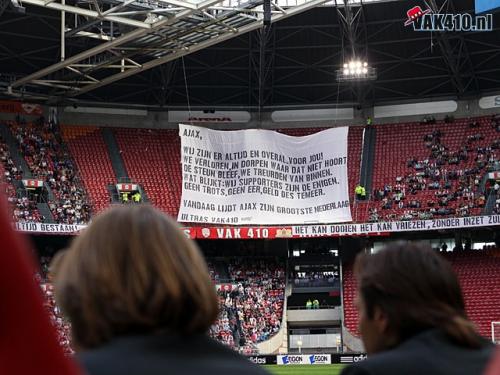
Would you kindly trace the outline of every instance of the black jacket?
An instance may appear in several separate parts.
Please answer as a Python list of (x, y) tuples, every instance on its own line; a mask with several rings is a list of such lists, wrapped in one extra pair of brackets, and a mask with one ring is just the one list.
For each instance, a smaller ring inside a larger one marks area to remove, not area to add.
[(407, 340), (394, 349), (371, 356), (366, 360), (345, 368), (340, 375), (442, 375), (481, 375), (493, 353), (494, 346), (485, 340), (484, 345), (481, 349), (473, 350), (454, 345), (442, 332), (436, 329), (423, 332)]
[(88, 375), (193, 375), (206, 374), (229, 375), (264, 375), (268, 374), (264, 369), (252, 363), (229, 348), (204, 335), (190, 336), (176, 336), (164, 334), (144, 335), (118, 337), (102, 347), (79, 354), (78, 358)]

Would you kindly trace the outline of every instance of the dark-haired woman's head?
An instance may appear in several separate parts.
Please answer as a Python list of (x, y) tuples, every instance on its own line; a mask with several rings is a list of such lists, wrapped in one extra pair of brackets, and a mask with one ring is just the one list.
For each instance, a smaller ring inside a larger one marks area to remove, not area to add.
[(428, 329), (437, 328), (441, 329), (458, 345), (474, 348), (481, 346), (481, 339), (476, 332), (472, 323), (467, 319), (463, 297), (458, 280), (449, 263), (429, 247), (423, 244), (407, 242), (399, 242), (390, 245), (376, 254), (369, 255), (361, 254), (356, 258), (355, 271), (358, 287), (358, 297), (356, 302), (359, 312), (359, 327), (367, 353), (375, 353), (388, 349), (415, 335)]
[(205, 333), (218, 315), (217, 298), (205, 262), (195, 243), (186, 237), (175, 222), (148, 205), (115, 207), (97, 217), (89, 227), (74, 241), (69, 249), (59, 258), (54, 266), (56, 298), (62, 309), (71, 321), (74, 345), (78, 348), (87, 349), (99, 346), (117, 336), (126, 334), (167, 332), (185, 334)]

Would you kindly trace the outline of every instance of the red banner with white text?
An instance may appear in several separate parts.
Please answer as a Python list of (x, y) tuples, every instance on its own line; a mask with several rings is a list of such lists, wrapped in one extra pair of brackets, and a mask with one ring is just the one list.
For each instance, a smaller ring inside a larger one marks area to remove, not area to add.
[(0, 112), (7, 113), (13, 113), (27, 115), (35, 116), (39, 116), (43, 115), (43, 109), (41, 105), (37, 104), (28, 103), (24, 103), (19, 101), (5, 101), (0, 100)]

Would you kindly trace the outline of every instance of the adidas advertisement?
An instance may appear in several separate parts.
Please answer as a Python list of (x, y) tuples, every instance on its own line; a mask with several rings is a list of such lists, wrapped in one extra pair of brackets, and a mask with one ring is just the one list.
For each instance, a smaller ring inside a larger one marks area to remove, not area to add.
[(362, 361), (366, 359), (368, 355), (364, 354), (360, 354), (358, 355), (341, 355), (339, 359), (339, 362), (343, 364), (350, 364)]

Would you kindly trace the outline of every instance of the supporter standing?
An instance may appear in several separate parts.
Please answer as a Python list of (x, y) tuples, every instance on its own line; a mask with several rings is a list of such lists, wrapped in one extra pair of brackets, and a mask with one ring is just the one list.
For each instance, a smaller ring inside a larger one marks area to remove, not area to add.
[(424, 245), (400, 242), (393, 244), (373, 255), (361, 255), (356, 259), (355, 272), (358, 283), (358, 296), (356, 301), (359, 312), (359, 328), (369, 358), (343, 370), (342, 375), (387, 375), (394, 374), (417, 375), (452, 374), (457, 375), (482, 374), (493, 352), (493, 345), (478, 335), (473, 324), (466, 316), (464, 301), (458, 280), (451, 267), (440, 255)]
[(216, 294), (203, 258), (195, 243), (185, 237), (179, 226), (171, 219), (149, 206), (141, 205), (115, 207), (95, 219), (90, 225), (75, 241), (62, 258), (55, 261), (54, 273), (56, 298), (62, 310), (69, 318), (72, 324), (73, 342), (79, 358), (89, 375), (126, 375), (202, 374), (267, 374), (264, 370), (248, 361), (229, 348), (209, 338), (206, 333), (217, 317), (218, 311)]

